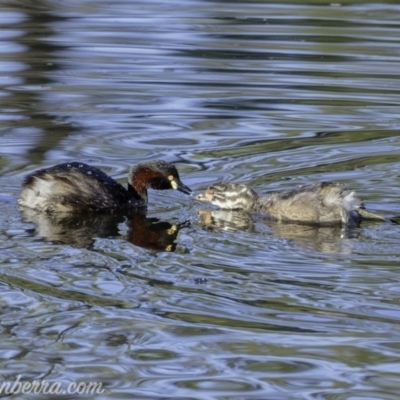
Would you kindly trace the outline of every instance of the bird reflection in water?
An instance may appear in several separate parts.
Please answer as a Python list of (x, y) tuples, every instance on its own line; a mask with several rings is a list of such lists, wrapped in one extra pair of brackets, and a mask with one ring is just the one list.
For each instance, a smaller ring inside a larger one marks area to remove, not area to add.
[(39, 213), (29, 208), (21, 208), (22, 217), (24, 222), (34, 223), (35, 228), (29, 231), (34, 235), (41, 237), (46, 241), (63, 244), (67, 244), (79, 248), (92, 248), (96, 238), (103, 238), (122, 237), (119, 228), (119, 224), (124, 223), (129, 227), (126, 239), (133, 244), (150, 250), (174, 252), (176, 248), (176, 239), (181, 228), (188, 226), (187, 222), (175, 224), (166, 221), (162, 221), (157, 218), (147, 218), (145, 210), (133, 212), (127, 215), (115, 213), (111, 214), (105, 214), (73, 215), (70, 213), (60, 213), (49, 215), (43, 213)]
[(306, 225), (273, 221), (259, 214), (253, 215), (241, 210), (218, 210), (206, 209), (197, 211), (201, 223), (206, 229), (211, 230), (245, 231), (249, 232), (262, 231), (266, 228), (269, 233), (276, 237), (287, 240), (292, 241), (297, 245), (326, 253), (348, 253), (352, 251), (353, 243), (352, 239), (359, 237), (360, 231), (358, 227), (323, 227), (315, 225)]
[(156, 218), (147, 218), (144, 213), (135, 213), (129, 217), (127, 224), (129, 228), (128, 239), (129, 242), (140, 247), (153, 250), (172, 252), (176, 250), (177, 245), (176, 240), (180, 229), (190, 226), (190, 222), (184, 222), (176, 224), (172, 224), (167, 221), (163, 221)]
[(207, 229), (212, 230), (231, 230), (235, 231), (239, 230), (244, 231), (254, 231), (254, 223), (252, 218), (250, 214), (244, 211), (238, 210), (198, 210), (197, 212), (201, 222)]

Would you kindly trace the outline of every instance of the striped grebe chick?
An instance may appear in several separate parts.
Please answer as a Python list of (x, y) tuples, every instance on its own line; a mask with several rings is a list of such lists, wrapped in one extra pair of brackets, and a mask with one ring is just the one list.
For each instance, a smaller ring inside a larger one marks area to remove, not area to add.
[(301, 186), (291, 190), (280, 192), (270, 193), (265, 196), (260, 196), (251, 188), (243, 184), (219, 182), (208, 187), (204, 193), (197, 196), (198, 200), (209, 202), (223, 209), (237, 209), (264, 214), (270, 218), (277, 221), (307, 224), (330, 225), (358, 223), (363, 219), (385, 221), (385, 218), (367, 211), (354, 191), (347, 190), (344, 185), (338, 183), (324, 182)]
[(155, 160), (148, 162), (140, 163), (132, 167), (129, 171), (127, 189), (98, 168), (77, 162), (64, 163), (48, 168), (41, 169), (30, 174), (24, 178), (22, 192), (18, 202), (22, 206), (28, 207), (49, 214), (60, 212), (103, 212), (122, 211), (145, 206), (148, 200), (147, 188), (160, 190), (175, 189), (187, 194), (191, 194), (191, 189), (182, 183), (177, 170), (174, 165), (161, 160)]

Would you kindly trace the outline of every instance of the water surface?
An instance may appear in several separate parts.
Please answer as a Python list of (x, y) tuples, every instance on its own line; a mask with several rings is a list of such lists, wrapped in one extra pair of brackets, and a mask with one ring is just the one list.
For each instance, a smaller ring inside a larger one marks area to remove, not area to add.
[[(72, 159), (94, 164), (124, 183), (129, 165), (158, 157), (177, 164), (182, 180), (197, 192), (220, 179), (247, 183), (262, 194), (320, 180), (338, 180), (359, 193), (369, 209), (386, 217), (400, 214), (400, 145), (398, 109), (400, 101), (400, 25), (400, 7), (396, 1), (373, 2), (165, 1), (13, 1), (4, 1), (0, 13), (0, 122), (1, 211), (0, 216), (1, 351), (0, 374), (4, 381), (43, 379), (62, 382), (101, 381), (106, 391), (88, 398), (191, 399), (325, 399), (330, 400), (399, 399), (400, 228), (392, 224), (366, 224), (351, 230), (275, 225), (247, 215), (216, 210), (176, 192), (151, 192), (148, 213), (129, 220), (104, 217), (52, 219), (19, 210), (15, 202), (24, 175), (36, 169)], [(20, 398), (38, 397), (30, 393)]]

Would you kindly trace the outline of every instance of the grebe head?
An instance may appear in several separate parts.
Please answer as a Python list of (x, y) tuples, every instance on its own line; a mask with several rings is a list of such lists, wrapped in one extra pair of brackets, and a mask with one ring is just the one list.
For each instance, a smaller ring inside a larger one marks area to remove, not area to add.
[(197, 199), (203, 201), (207, 201), (223, 209), (240, 209), (249, 211), (258, 197), (257, 193), (247, 186), (242, 184), (219, 182), (208, 187), (204, 193), (197, 196)]
[(175, 166), (162, 160), (155, 160), (150, 162), (140, 163), (131, 168), (128, 178), (128, 183), (144, 201), (147, 201), (147, 188), (151, 188), (159, 190), (175, 189), (187, 194), (192, 193), (191, 189), (181, 182), (178, 172)]

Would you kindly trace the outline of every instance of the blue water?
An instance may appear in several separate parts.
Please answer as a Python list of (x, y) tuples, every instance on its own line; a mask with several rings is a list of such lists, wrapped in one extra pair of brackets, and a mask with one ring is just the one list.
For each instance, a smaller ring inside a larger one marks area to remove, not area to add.
[[(357, 192), (370, 210), (386, 217), (400, 215), (400, 145), (398, 107), (400, 100), (400, 39), (399, 32), (400, 6), (395, 2), (334, 2), (112, 1), (13, 1), (5, 2), (0, 11), (0, 184), (0, 275), (2, 315), (0, 329), (0, 381), (45, 380), (52, 382), (101, 382), (105, 391), (102, 395), (88, 394), (87, 398), (246, 400), (256, 399), (397, 400), (399, 391), (400, 253), (400, 227), (389, 223), (366, 223), (350, 232), (339, 229), (272, 224), (248, 215), (217, 210), (180, 193), (151, 191), (147, 214), (130, 220), (101, 217), (54, 219), (19, 210), (16, 202), (23, 176), (37, 169), (73, 159), (96, 165), (123, 183), (131, 164), (158, 158), (175, 163), (183, 181), (197, 193), (218, 180), (245, 182), (262, 194), (320, 180), (338, 180)], [(51, 395), (28, 393), (17, 398), (55, 398)]]

